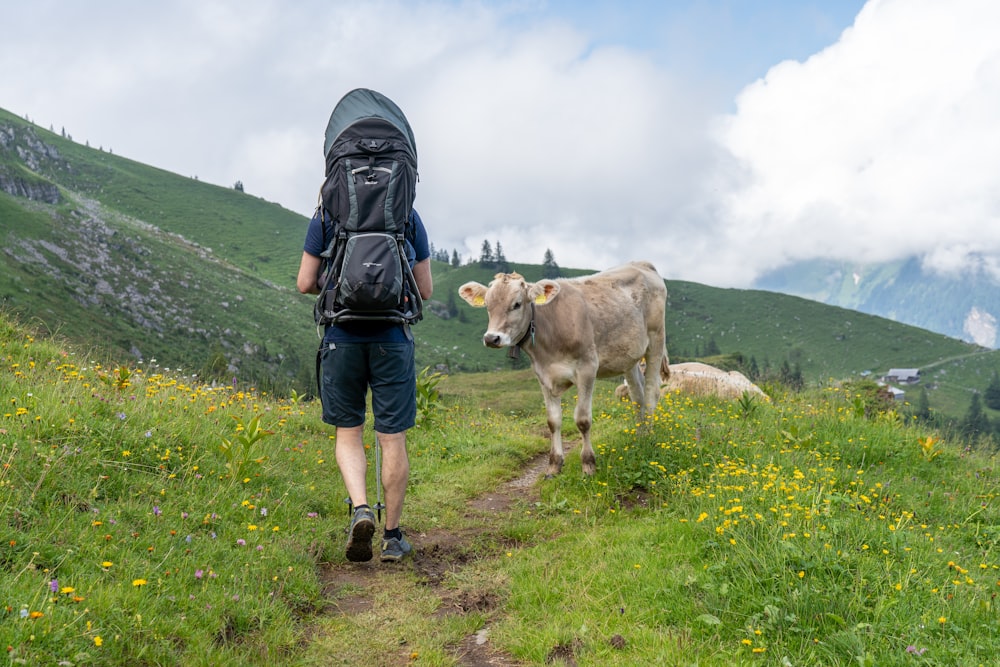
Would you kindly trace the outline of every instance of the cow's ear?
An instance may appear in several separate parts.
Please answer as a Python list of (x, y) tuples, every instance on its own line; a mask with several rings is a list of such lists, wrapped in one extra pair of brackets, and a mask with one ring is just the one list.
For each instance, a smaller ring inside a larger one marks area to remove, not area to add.
[(475, 307), (485, 307), (485, 296), (487, 289), (485, 286), (477, 282), (467, 282), (460, 287), (458, 291), (460, 296), (468, 303)]
[(559, 284), (551, 280), (542, 280), (529, 287), (528, 296), (534, 303), (541, 305), (548, 303), (554, 299), (558, 294), (560, 290)]

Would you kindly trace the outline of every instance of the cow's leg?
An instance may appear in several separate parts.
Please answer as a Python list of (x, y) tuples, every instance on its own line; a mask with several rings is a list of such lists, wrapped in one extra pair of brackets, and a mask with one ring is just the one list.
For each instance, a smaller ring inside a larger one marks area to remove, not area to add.
[(564, 460), (564, 454), (561, 437), (562, 417), (561, 392), (557, 392), (542, 384), (542, 389), (547, 415), (547, 422), (550, 433), (550, 445), (549, 464), (546, 474), (547, 479), (561, 473)]
[(596, 369), (586, 377), (577, 377), (578, 400), (575, 409), (574, 417), (576, 425), (582, 437), (581, 460), (584, 475), (593, 475), (596, 468), (596, 458), (591, 443), (590, 432), (592, 424), (592, 397), (596, 373)]
[(638, 406), (643, 406), (645, 393), (644, 386), (645, 381), (640, 364), (637, 364), (625, 374), (625, 380), (631, 401)]
[(641, 404), (640, 421), (643, 421), (654, 414), (659, 400), (661, 381), (661, 366), (666, 354), (662, 331), (659, 336), (651, 336), (650, 343), (645, 356), (646, 362), (644, 382), (644, 400)]

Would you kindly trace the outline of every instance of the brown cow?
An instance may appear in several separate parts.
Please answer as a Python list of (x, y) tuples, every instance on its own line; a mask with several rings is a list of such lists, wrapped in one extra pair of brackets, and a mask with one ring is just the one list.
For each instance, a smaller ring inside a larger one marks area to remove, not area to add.
[[(488, 287), (470, 281), (459, 288), (459, 295), (472, 306), (488, 308), (488, 327), (483, 339), (485, 346), (496, 348), (515, 346), (527, 352), (543, 393), (551, 442), (547, 476), (560, 473), (564, 458), (561, 436), (562, 413), (561, 396), (570, 386), (577, 385), (578, 399), (574, 414), (576, 425), (582, 436), (581, 460), (584, 474), (591, 475), (595, 470), (595, 456), (591, 444), (592, 396), (596, 378), (625, 374), (633, 400), (640, 406), (640, 420), (652, 414), (658, 403), (661, 373), (669, 374), (664, 321), (667, 292), (664, 282), (649, 262), (632, 262), (600, 273), (573, 279), (543, 280), (531, 284), (517, 273), (497, 274)], [(650, 363), (644, 377), (637, 364), (645, 357)]]

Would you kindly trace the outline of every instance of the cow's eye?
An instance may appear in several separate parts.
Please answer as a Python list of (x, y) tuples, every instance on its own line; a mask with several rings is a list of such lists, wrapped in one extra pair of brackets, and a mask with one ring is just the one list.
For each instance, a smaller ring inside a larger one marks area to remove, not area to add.
[(521, 308), (521, 302), (516, 302), (512, 305), (511, 310), (517, 310)]

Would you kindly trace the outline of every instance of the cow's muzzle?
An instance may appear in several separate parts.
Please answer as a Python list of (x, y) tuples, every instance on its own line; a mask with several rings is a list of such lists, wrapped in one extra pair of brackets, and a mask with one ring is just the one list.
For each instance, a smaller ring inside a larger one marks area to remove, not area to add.
[(484, 345), (491, 348), (501, 348), (509, 345), (509, 336), (501, 333), (491, 332), (488, 331), (484, 334), (483, 339)]

